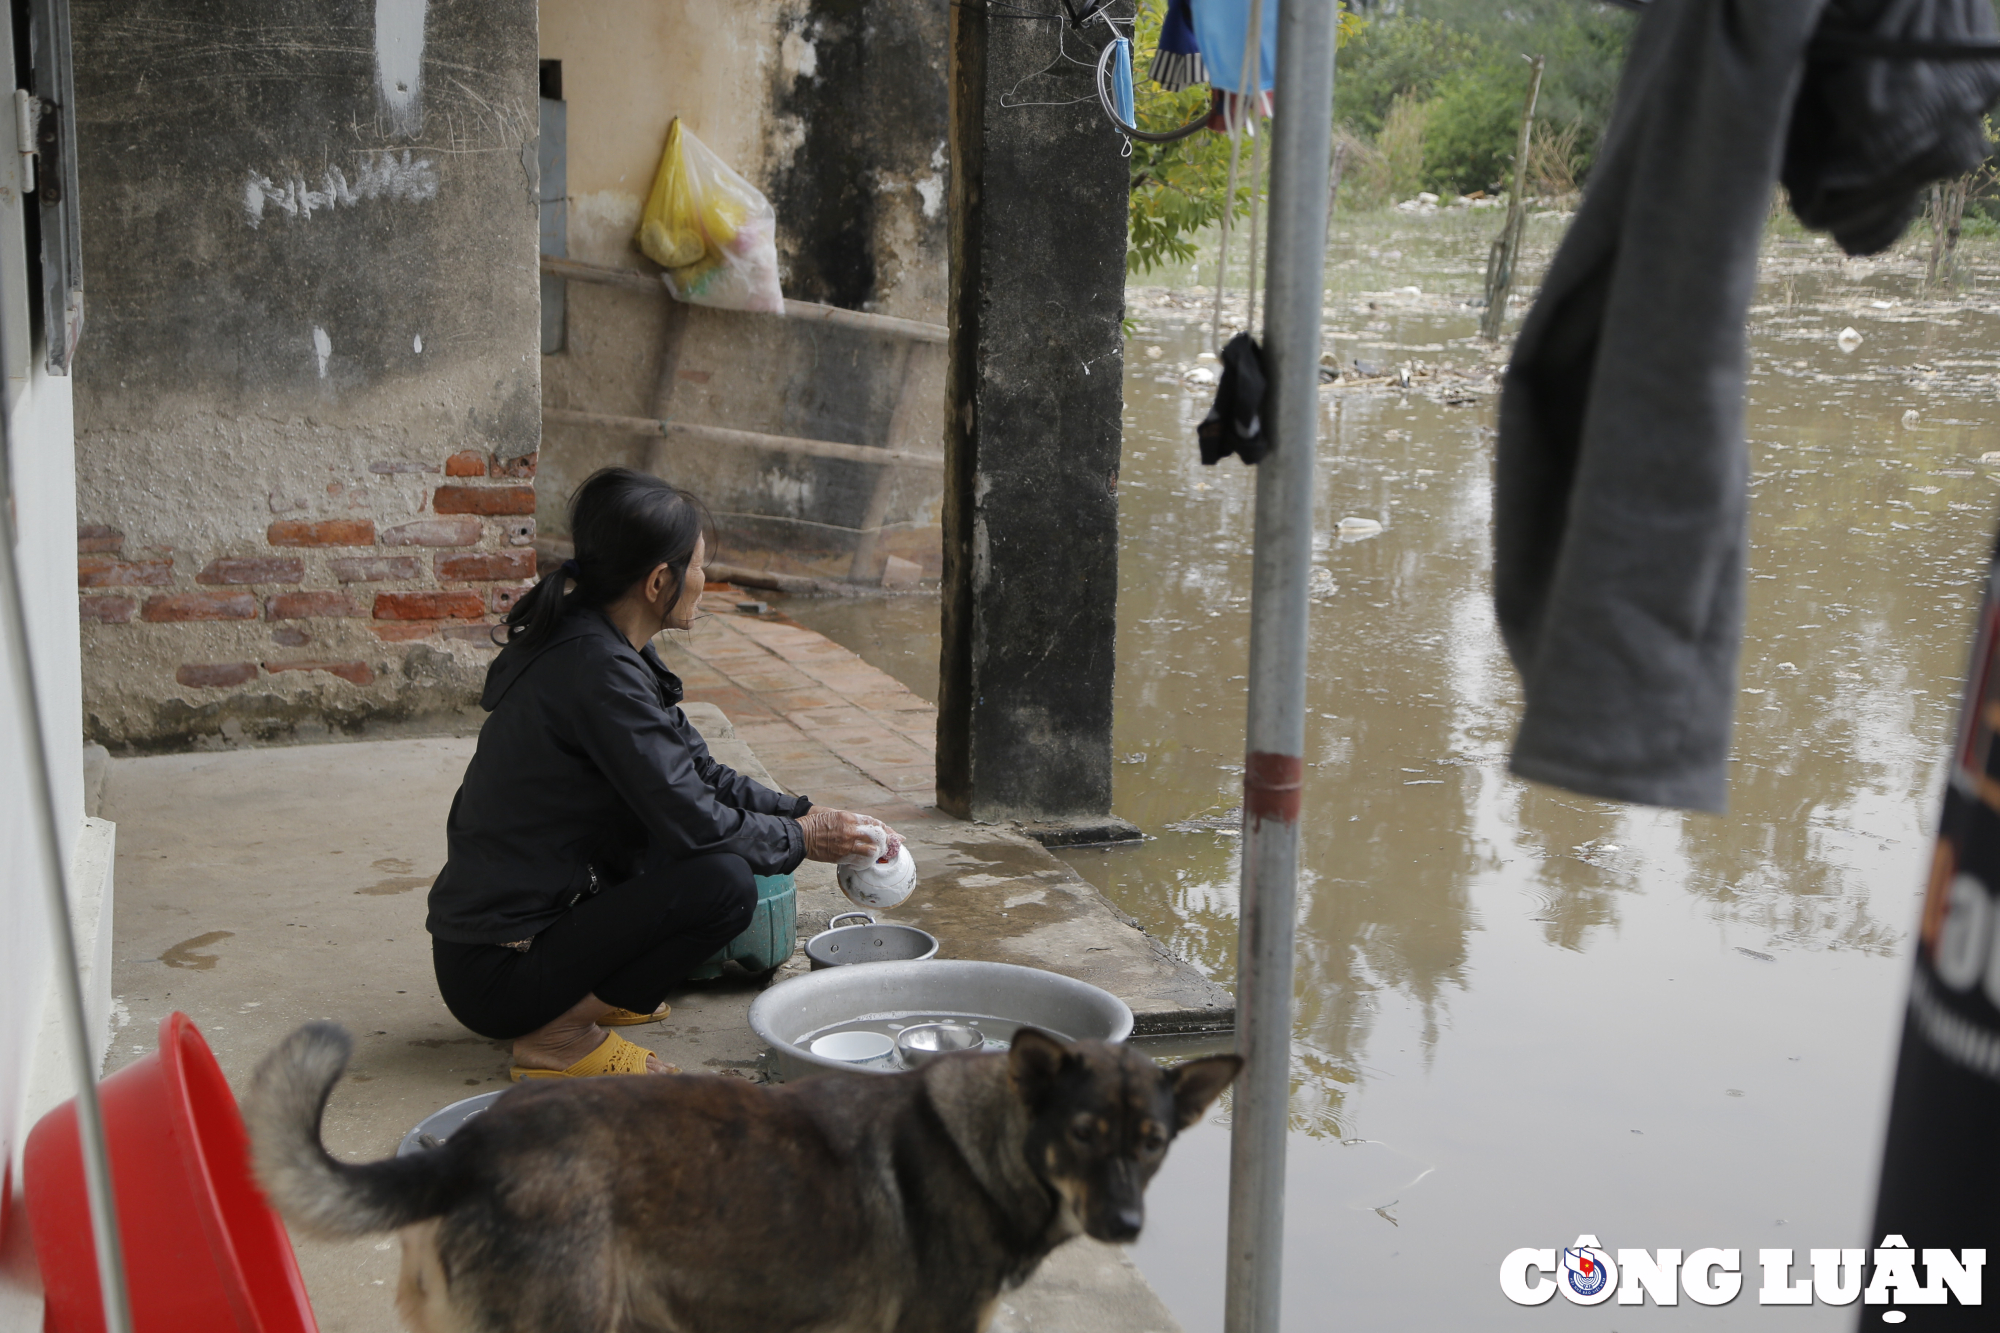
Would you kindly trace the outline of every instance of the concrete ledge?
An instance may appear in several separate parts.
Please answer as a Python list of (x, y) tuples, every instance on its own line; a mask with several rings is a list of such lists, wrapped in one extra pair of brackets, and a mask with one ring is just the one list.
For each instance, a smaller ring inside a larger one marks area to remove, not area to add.
[(1015, 827), (1026, 836), (1046, 848), (1077, 848), (1106, 846), (1143, 840), (1146, 836), (1138, 826), (1114, 815), (1027, 821), (1017, 821)]

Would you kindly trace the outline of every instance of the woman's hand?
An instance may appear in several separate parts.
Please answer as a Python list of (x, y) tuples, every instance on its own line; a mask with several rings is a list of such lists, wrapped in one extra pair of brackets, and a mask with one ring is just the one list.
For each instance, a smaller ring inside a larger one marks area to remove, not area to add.
[(893, 855), (902, 840), (886, 825), (872, 817), (851, 812), (815, 807), (799, 820), (804, 839), (807, 859), (820, 862), (837, 862), (847, 857), (864, 856), (872, 859), (880, 854), (874, 830), (886, 832), (888, 852)]

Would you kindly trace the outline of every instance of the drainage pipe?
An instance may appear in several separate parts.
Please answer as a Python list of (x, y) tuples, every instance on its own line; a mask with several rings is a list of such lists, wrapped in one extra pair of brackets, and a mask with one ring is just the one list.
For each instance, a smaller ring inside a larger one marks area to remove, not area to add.
[(1247, 1062), (1234, 1090), (1225, 1325), (1227, 1333), (1274, 1333), (1279, 1328), (1286, 1144), (1289, 1116), (1295, 936), (1314, 470), (1318, 430), (1318, 371), (1327, 229), (1337, 0), (1285, 0), (1280, 12), (1275, 79), (1264, 356), (1271, 380), (1264, 412), (1275, 446), (1257, 467), (1237, 991), (1238, 1049)]
[(30, 789), (54, 955), (52, 962), (70, 1043), (80, 1142), (106, 1333), (132, 1333), (132, 1319), (95, 1066), (84, 1007), (67, 881), (67, 866), (53, 802), (51, 772), (19, 578), (11, 471), (11, 440), (0, 425), (0, 600), (4, 617), (8, 669), (18, 683), (16, 727), (30, 765)]

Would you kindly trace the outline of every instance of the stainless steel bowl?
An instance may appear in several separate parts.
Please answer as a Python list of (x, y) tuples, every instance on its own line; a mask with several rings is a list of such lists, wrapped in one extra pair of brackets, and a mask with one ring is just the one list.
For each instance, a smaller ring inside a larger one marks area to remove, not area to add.
[(407, 1156), (438, 1147), (468, 1121), (487, 1110), (508, 1088), (475, 1095), (454, 1103), (428, 1116), (405, 1134), (398, 1147), (396, 1156)]
[(896, 1035), (895, 1052), (905, 1068), (914, 1068), (939, 1055), (976, 1049), (984, 1045), (984, 1037), (976, 1027), (961, 1023), (930, 1023), (907, 1027)]
[[(939, 947), (939, 941), (927, 932), (914, 927), (896, 924), (877, 924), (869, 913), (855, 911), (838, 914), (829, 921), (831, 928), (810, 938), (804, 947), (812, 970), (853, 964), (892, 961), (921, 961), (933, 958)], [(862, 925), (838, 926), (840, 921), (859, 918)]]
[(1124, 1041), (1131, 1033), (1134, 1019), (1126, 1003), (1096, 986), (1051, 972), (1009, 964), (960, 960), (883, 962), (867, 967), (837, 967), (792, 978), (768, 988), (750, 1005), (749, 1020), (753, 1031), (771, 1047), (771, 1073), (786, 1080), (832, 1071), (853, 1071), (854, 1066), (813, 1056), (801, 1040), (837, 1024), (865, 1019), (923, 1015), (939, 1018), (996, 1019), (1038, 1027), (1070, 1038)]

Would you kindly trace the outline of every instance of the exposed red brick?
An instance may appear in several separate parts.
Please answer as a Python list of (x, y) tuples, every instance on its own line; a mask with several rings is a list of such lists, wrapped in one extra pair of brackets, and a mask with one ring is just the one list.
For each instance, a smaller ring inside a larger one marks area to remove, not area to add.
[(487, 472), (487, 461), (484, 455), (471, 451), (463, 451), (446, 458), (444, 465), (444, 475), (454, 477), (478, 477), (485, 476)]
[(441, 630), (443, 637), (470, 642), (484, 646), (497, 648), (507, 640), (503, 626), (487, 623), (474, 624), (450, 626)]
[(435, 556), (436, 575), (440, 580), (473, 581), (532, 578), (535, 573), (535, 555), (530, 548), (514, 548), (510, 550)]
[(288, 625), (273, 630), (271, 638), (281, 646), (295, 647), (304, 646), (311, 642), (311, 636), (303, 630)]
[(264, 665), (266, 671), (274, 674), (287, 671), (323, 671), (358, 685), (369, 685), (376, 679), (373, 670), (367, 663), (360, 661), (267, 661)]
[(127, 586), (153, 586), (166, 585), (172, 583), (172, 562), (170, 557), (126, 560), (113, 555), (91, 554), (80, 556), (78, 562), (78, 586), (84, 587)]
[(439, 632), (440, 624), (434, 621), (388, 621), (374, 623), (371, 628), (378, 638), (386, 642), (405, 642), (433, 636)]
[(78, 553), (116, 552), (122, 549), (124, 534), (118, 529), (104, 525), (91, 524), (78, 526)]
[(159, 594), (148, 598), (142, 607), (141, 618), (148, 622), (168, 622), (242, 620), (258, 619), (259, 609), (256, 597), (248, 592), (187, 592), (171, 594)]
[(213, 561), (196, 576), (196, 583), (208, 585), (282, 584), (301, 582), (304, 572), (304, 560), (294, 557), (223, 557)]
[(452, 547), (473, 545), (479, 541), (482, 534), (482, 526), (476, 518), (427, 518), (400, 525), (383, 531), (378, 542), (384, 546)]
[(267, 617), (273, 621), (324, 617), (359, 617), (367, 614), (366, 608), (343, 591), (306, 591), (278, 594), (267, 600)]
[(258, 677), (258, 666), (251, 662), (204, 664), (190, 663), (181, 665), (175, 672), (175, 679), (181, 686), (200, 688), (225, 688), (243, 684)]
[(711, 378), (711, 372), (696, 370), (680, 370), (677, 378), (696, 384), (707, 384)]
[(299, 547), (362, 546), (374, 544), (375, 530), (372, 520), (334, 519), (320, 521), (282, 520), (270, 524), (267, 530), (267, 541), (274, 546)]
[(494, 455), (490, 473), (493, 477), (532, 479), (536, 474), (538, 453), (532, 453), (518, 457), (509, 459)]
[(376, 594), (372, 615), (379, 620), (455, 619), (468, 620), (482, 618), (486, 609), (482, 598), (476, 592), (460, 591), (399, 592)]
[(392, 556), (388, 557), (352, 557), (332, 559), (329, 564), (334, 577), (343, 583), (412, 579), (422, 575), (421, 559), (416, 556)]
[(504, 617), (513, 607), (530, 589), (534, 585), (511, 585), (493, 588), (489, 596), (489, 606), (494, 613)]
[(534, 488), (527, 486), (440, 486), (433, 494), (433, 508), (437, 514), (514, 515), (534, 514), (536, 507)]
[(80, 616), (83, 621), (108, 624), (121, 624), (131, 622), (137, 610), (137, 601), (131, 597), (98, 595), (80, 596)]

